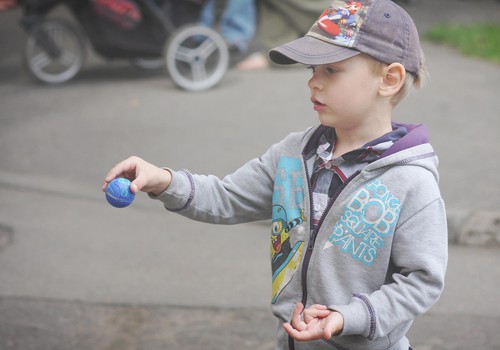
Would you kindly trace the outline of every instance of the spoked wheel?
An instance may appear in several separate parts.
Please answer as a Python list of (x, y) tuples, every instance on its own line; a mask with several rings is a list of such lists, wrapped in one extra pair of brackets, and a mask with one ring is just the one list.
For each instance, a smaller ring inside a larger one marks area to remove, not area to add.
[(189, 91), (199, 91), (208, 89), (220, 82), (227, 71), (229, 62), (229, 57), (227, 45), (221, 36), (215, 31), (209, 27), (195, 25), (181, 28), (172, 35), (166, 47), (166, 59), (168, 71), (171, 77), (178, 86)]
[(54, 19), (48, 19), (33, 27), (28, 35), (25, 51), (25, 58), (28, 69), (33, 76), (42, 82), (52, 84), (63, 83), (73, 78), (82, 68), (85, 54), (83, 41), (80, 35), (74, 27), (66, 21)]

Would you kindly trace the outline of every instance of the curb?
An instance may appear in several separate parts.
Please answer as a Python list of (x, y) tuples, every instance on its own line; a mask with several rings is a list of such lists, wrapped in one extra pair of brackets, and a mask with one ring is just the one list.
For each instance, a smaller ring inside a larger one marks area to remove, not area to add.
[(454, 244), (476, 246), (495, 246), (500, 247), (500, 211), (448, 211), (447, 214), (448, 229), (449, 243)]

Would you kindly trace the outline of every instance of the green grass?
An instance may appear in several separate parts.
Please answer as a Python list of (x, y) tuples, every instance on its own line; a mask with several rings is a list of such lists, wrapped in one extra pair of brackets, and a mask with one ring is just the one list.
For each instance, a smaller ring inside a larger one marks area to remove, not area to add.
[(426, 33), (425, 37), (433, 42), (446, 44), (456, 48), (466, 55), (489, 60), (500, 64), (500, 24), (492, 23), (475, 23), (477, 24), (465, 25), (457, 24), (435, 25)]

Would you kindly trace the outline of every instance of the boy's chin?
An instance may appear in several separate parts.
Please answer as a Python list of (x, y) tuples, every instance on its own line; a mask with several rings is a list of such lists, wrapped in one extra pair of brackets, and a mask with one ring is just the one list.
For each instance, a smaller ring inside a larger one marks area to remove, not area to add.
[(331, 119), (333, 118), (322, 117), (321, 113), (318, 113), (319, 120), (321, 124), (328, 127), (332, 127), (335, 128), (335, 122)]

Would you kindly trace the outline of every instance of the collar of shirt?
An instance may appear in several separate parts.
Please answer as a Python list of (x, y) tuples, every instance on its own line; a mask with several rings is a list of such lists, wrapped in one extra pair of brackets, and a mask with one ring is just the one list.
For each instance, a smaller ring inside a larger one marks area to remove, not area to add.
[(358, 171), (363, 169), (367, 164), (380, 158), (380, 155), (394, 144), (397, 140), (406, 135), (407, 131), (404, 127), (398, 127), (392, 131), (368, 143), (362, 147), (347, 153), (337, 158), (333, 158), (333, 154), (335, 142), (335, 130), (331, 128), (326, 129), (319, 139), (315, 153), (312, 151), (306, 161), (313, 164), (311, 177), (313, 192), (313, 205), (311, 219), (313, 225), (318, 225), (329, 200), (343, 183), (353, 174)]
[(349, 152), (339, 157), (335, 158), (333, 157), (334, 147), (336, 139), (335, 130), (332, 128), (327, 129), (320, 137), (316, 151), (316, 156), (317, 156), (313, 172), (325, 168), (340, 168), (345, 162), (351, 162), (367, 164), (379, 159), (381, 154), (392, 146), (393, 144), (407, 133), (406, 127), (399, 127), (355, 150)]

